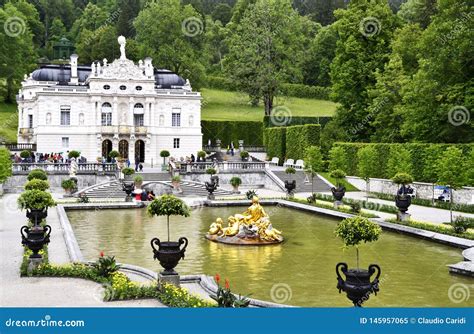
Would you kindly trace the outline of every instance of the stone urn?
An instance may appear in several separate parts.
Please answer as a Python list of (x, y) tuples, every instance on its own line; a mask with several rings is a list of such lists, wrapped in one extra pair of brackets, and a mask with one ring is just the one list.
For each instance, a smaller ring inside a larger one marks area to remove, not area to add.
[(333, 196), (335, 200), (341, 202), (345, 194), (346, 189), (345, 188), (344, 186), (343, 186), (336, 187), (332, 187), (331, 190)]
[[(380, 267), (378, 265), (374, 264), (369, 265), (368, 270), (362, 269), (348, 269), (348, 265), (345, 263), (339, 263), (336, 265), (337, 281), (338, 279), (337, 288), (341, 294), (341, 291), (346, 292), (348, 299), (352, 301), (355, 307), (361, 307), (363, 302), (369, 299), (370, 294), (374, 292), (375, 296), (379, 290), (379, 279), (381, 271)], [(371, 283), (370, 278), (376, 273), (374, 280)], [(343, 279), (341, 273), (345, 275), (346, 279)]]
[(285, 180), (284, 185), (285, 183), (285, 187), (287, 191), (288, 196), (289, 195), (292, 195), (294, 190), (295, 190), (296, 186), (296, 180), (292, 180), (292, 181)]
[(395, 196), (395, 203), (398, 208), (401, 211), (399, 212), (406, 213), (408, 209), (408, 208), (411, 204), (411, 196), (404, 194), (399, 194)]
[(126, 202), (128, 202), (132, 201), (133, 197), (132, 194), (134, 190), (134, 182), (132, 181), (123, 181), (122, 184), (122, 189), (126, 194)]
[(41, 221), (47, 217), (47, 208), (42, 208), (44, 209), (28, 209), (26, 212), (26, 216), (30, 221), (34, 223), (35, 226), (39, 225)]
[(216, 179), (211, 177), (211, 181), (210, 182), (206, 181), (205, 183), (205, 187), (208, 192), (208, 199), (213, 199), (215, 198), (214, 194), (213, 194), (216, 189), (217, 191), (218, 185), (218, 181), (216, 181)]
[[(177, 265), (181, 259), (185, 257), (185, 251), (188, 244), (188, 239), (184, 237), (180, 237), (178, 242), (162, 242), (157, 238), (153, 238), (151, 241), (151, 246), (153, 250), (154, 255), (154, 259), (157, 259), (165, 270), (160, 273), (163, 275), (177, 275), (174, 269)], [(184, 245), (181, 249), (181, 245)]]
[(42, 249), (44, 245), (49, 243), (50, 241), (49, 237), (51, 232), (51, 228), (48, 224), (44, 228), (41, 226), (36, 226), (36, 225), (32, 227), (24, 226), (20, 230), (22, 238), (22, 244), (30, 249), (34, 253), (29, 257), (32, 259), (39, 259), (43, 257), (37, 253)]

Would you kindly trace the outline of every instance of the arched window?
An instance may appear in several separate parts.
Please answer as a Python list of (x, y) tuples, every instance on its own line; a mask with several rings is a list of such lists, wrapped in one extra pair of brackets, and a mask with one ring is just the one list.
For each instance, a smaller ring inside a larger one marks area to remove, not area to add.
[(101, 122), (102, 126), (111, 126), (112, 124), (112, 107), (110, 103), (106, 102), (102, 104), (101, 111)]
[(145, 112), (144, 111), (144, 107), (143, 104), (139, 103), (136, 103), (134, 106), (134, 114), (141, 113)]

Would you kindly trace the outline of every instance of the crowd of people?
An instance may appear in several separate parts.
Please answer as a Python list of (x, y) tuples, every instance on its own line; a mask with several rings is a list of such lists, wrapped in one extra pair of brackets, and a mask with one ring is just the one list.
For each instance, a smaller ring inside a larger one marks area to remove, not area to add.
[[(31, 152), (30, 156), (26, 158), (22, 158), (18, 153), (14, 153), (12, 157), (13, 162), (18, 163), (70, 163), (70, 160), (68, 156), (69, 150), (65, 154), (62, 152), (40, 153), (36, 152)], [(82, 156), (77, 159), (77, 163), (87, 163), (87, 159)]]

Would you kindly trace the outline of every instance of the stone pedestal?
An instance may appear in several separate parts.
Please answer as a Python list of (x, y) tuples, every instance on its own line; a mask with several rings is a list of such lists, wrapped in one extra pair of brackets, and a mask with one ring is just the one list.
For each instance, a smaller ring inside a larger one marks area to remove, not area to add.
[(207, 198), (210, 200), (215, 200), (215, 195), (213, 194), (208, 194)]
[(171, 275), (164, 275), (161, 273), (159, 273), (158, 276), (158, 289), (160, 289), (162, 284), (165, 283), (172, 284), (176, 286), (176, 287), (180, 287), (180, 278), (179, 274)]
[(35, 270), (43, 261), (43, 259), (41, 258), (29, 258), (27, 270), (28, 275), (29, 274), (31, 274), (33, 270)]
[(410, 220), (411, 216), (409, 213), (398, 212), (397, 215), (397, 220), (399, 221), (406, 222)]
[(342, 201), (337, 201), (336, 199), (333, 204), (335, 209), (337, 209), (344, 204), (343, 203)]

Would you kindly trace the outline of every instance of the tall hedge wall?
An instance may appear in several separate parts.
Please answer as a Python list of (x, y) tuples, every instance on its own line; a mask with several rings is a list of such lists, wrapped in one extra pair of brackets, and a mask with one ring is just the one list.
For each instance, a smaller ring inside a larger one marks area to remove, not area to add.
[(275, 125), (271, 120), (271, 116), (264, 116), (264, 118), (263, 122), (265, 127), (286, 126), (302, 125), (309, 124), (320, 124), (322, 128), (332, 119), (332, 117), (326, 116), (321, 117), (315, 116), (299, 116), (288, 118), (288, 122), (287, 123), (279, 124)]
[(466, 156), (474, 149), (474, 144), (440, 144), (418, 143), (406, 143), (402, 144), (386, 143), (342, 143), (338, 142), (333, 145), (341, 147), (344, 149), (346, 156), (346, 165), (344, 169), (348, 175), (358, 176), (357, 168), (358, 164), (357, 151), (366, 145), (373, 145), (377, 153), (378, 162), (377, 163), (376, 174), (372, 177), (379, 178), (390, 178), (394, 175), (388, 175), (387, 170), (387, 162), (389, 159), (390, 149), (392, 146), (401, 145), (410, 152), (412, 161), (413, 176), (416, 181), (425, 182), (423, 181), (429, 182), (430, 181), (425, 168), (427, 160), (433, 155), (437, 157), (441, 158), (444, 151), (451, 146), (455, 146), (461, 149)]
[(288, 128), (282, 127), (276, 127), (274, 128), (268, 128), (264, 129), (264, 143), (266, 147), (267, 154), (270, 158), (277, 157), (280, 159), (280, 164), (282, 164), (286, 154), (286, 129)]
[[(281, 95), (288, 96), (304, 98), (320, 99), (325, 100), (329, 100), (330, 88), (326, 87), (316, 86), (311, 86), (300, 84), (295, 84), (285, 83), (280, 86), (280, 91)], [(234, 82), (228, 78), (212, 76), (209, 76), (206, 78), (207, 82), (206, 87), (215, 89), (231, 91), (236, 91), (237, 89)]]
[(244, 121), (212, 121), (202, 120), (201, 123), (203, 135), (203, 145), (207, 145), (209, 138), (215, 144), (216, 139), (220, 139), (222, 147), (226, 147), (233, 140), (235, 147), (238, 147), (238, 140), (244, 140), (244, 145), (250, 145), (263, 146), (263, 126), (262, 122)]
[(304, 158), (304, 152), (305, 148), (312, 146), (320, 146), (320, 132), (321, 126), (318, 124), (306, 124), (308, 125), (291, 126), (286, 128), (286, 159), (290, 158), (295, 160)]

